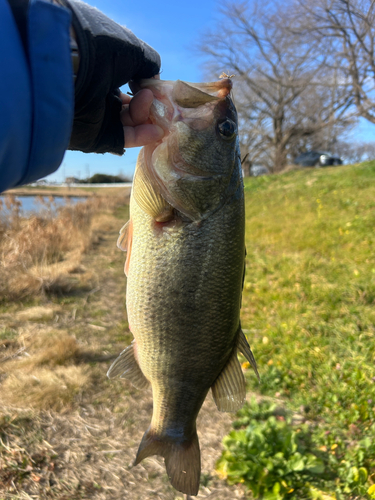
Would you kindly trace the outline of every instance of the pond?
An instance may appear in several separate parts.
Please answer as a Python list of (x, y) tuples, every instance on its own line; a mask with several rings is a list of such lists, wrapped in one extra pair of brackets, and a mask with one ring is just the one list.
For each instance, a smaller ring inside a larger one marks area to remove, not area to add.
[(4, 196), (0, 196), (0, 212), (6, 216), (9, 211), (14, 207), (13, 201), (11, 202), (12, 206), (9, 203), (10, 200), (16, 200), (20, 203), (20, 214), (25, 217), (32, 214), (46, 212), (44, 211), (55, 212), (57, 208), (61, 207), (67, 204), (71, 204), (73, 205), (80, 202), (84, 202), (88, 199), (85, 197), (77, 197), (47, 196), (20, 196), (14, 197)]

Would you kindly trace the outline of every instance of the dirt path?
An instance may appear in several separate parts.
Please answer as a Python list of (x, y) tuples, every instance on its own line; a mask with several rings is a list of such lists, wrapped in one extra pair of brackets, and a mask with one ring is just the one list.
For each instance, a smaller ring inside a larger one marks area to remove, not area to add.
[[(0, 349), (0, 367), (3, 358), (3, 373), (0, 378), (6, 379), (9, 375), (4, 367), (23, 362), (23, 356), (35, 357), (39, 351), (33, 349), (33, 342), (52, 332), (57, 341), (67, 335), (74, 338), (78, 348), (73, 356), (52, 368), (50, 372), (74, 365), (88, 380), (69, 403), (56, 410), (24, 409), (7, 403), (0, 416), (0, 498), (25, 499), (29, 498), (69, 500), (82, 499), (176, 500), (186, 498), (171, 487), (166, 476), (163, 458), (151, 457), (136, 467), (131, 466), (144, 431), (149, 427), (152, 410), (151, 390), (140, 392), (125, 380), (107, 380), (106, 372), (111, 362), (131, 341), (125, 314), (125, 278), (123, 274), (124, 255), (116, 247), (117, 233), (124, 221), (108, 216), (97, 235), (97, 244), (84, 257), (80, 272), (90, 275), (90, 288), (38, 305), (45, 309), (45, 314), (33, 316), (31, 307), (21, 315), (17, 306), (0, 314), (0, 330), (14, 332), (13, 344), (3, 347), (9, 358)], [(198, 497), (214, 500), (246, 499), (242, 486), (229, 486), (214, 474), (215, 463), (221, 452), (221, 439), (230, 430), (232, 416), (218, 412), (209, 394), (198, 418), (198, 429), (202, 458), (202, 481)], [(17, 355), (22, 338), (25, 350)]]

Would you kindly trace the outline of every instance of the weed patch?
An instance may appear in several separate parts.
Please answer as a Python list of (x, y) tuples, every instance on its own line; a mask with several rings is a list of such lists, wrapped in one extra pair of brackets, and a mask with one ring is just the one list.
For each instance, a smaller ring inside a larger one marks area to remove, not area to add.
[(375, 452), (373, 442), (375, 425), (372, 425), (368, 435), (364, 438), (346, 447), (340, 439), (321, 427), (305, 423), (294, 423), (291, 415), (283, 416), (275, 414), (276, 405), (267, 401), (257, 403), (254, 399), (238, 413), (239, 419), (232, 424), (236, 429), (223, 439), (224, 451), (217, 465), (217, 471), (231, 483), (242, 482), (251, 490), (255, 498), (261, 498), (267, 500), (296, 499), (353, 498), (365, 498), (370, 488), (368, 484), (369, 471), (374, 465), (371, 455)]

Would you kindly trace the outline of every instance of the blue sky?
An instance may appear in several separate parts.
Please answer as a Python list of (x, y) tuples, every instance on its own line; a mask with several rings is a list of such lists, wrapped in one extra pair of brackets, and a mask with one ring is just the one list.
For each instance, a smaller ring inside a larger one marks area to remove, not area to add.
[[(128, 27), (139, 37), (156, 49), (162, 57), (162, 79), (171, 80), (179, 79), (194, 82), (204, 81), (201, 69), (202, 63), (192, 49), (200, 33), (211, 26), (217, 16), (219, 4), (218, 0), (191, 0), (183, 2), (169, 0), (159, 1), (143, 0), (139, 2), (126, 2), (122, 0), (88, 0), (89, 4), (95, 6), (117, 22)], [(98, 172), (116, 175), (121, 173), (132, 177), (139, 149), (128, 149), (123, 157), (118, 157), (110, 154), (100, 155), (67, 151), (62, 164), (58, 171), (48, 177), (49, 180), (61, 181), (67, 176), (74, 176), (83, 178)], [(364, 141), (371, 141), (375, 136), (375, 126), (362, 119), (359, 124), (350, 135), (353, 140)]]

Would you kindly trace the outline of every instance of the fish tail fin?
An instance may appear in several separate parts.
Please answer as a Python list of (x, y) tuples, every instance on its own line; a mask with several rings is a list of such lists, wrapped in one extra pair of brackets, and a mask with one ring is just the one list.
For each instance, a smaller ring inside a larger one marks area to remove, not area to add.
[(139, 464), (144, 458), (154, 455), (161, 455), (165, 460), (166, 470), (171, 484), (176, 490), (189, 495), (198, 495), (201, 467), (199, 442), (197, 434), (195, 429), (190, 439), (182, 441), (175, 441), (156, 434), (149, 428), (144, 435), (138, 450), (134, 465)]
[(174, 443), (171, 447), (169, 454), (165, 458), (165, 463), (168, 476), (173, 487), (179, 491), (189, 495), (198, 495), (201, 469), (200, 452), (198, 437), (195, 430), (190, 440), (180, 443)]

